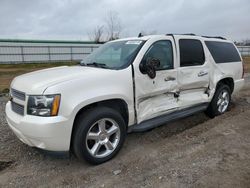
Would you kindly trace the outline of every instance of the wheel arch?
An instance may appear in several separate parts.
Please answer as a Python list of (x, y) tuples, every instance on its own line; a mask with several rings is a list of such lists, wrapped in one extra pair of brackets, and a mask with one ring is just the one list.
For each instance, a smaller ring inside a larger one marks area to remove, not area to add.
[(80, 114), (84, 113), (86, 110), (100, 106), (103, 106), (115, 109), (116, 110), (121, 114), (124, 120), (126, 125), (126, 129), (128, 128), (129, 116), (128, 106), (127, 102), (123, 99), (119, 98), (114, 98), (112, 99), (108, 99), (96, 102), (91, 103), (84, 106), (78, 110), (74, 118), (73, 124), (71, 132), (70, 145), (70, 151), (72, 147), (72, 140), (74, 132), (76, 128), (76, 123), (75, 123)]
[(221, 84), (225, 84), (225, 85), (229, 86), (231, 94), (233, 93), (234, 89), (234, 81), (232, 77), (228, 77), (224, 78), (218, 81), (216, 87), (216, 91), (217, 89)]

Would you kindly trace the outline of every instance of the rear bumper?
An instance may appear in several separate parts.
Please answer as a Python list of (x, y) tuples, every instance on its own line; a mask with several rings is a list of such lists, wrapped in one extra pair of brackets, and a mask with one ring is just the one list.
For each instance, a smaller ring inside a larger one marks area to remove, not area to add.
[(41, 117), (28, 115), (22, 116), (12, 111), (11, 108), (10, 102), (8, 102), (5, 109), (6, 115), (6, 119), (9, 126), (15, 134), (21, 141), (30, 146), (39, 148), (44, 150), (53, 151), (69, 151), (70, 145), (71, 134), (72, 122), (64, 117), (60, 116), (52, 117)]
[(240, 91), (244, 86), (244, 82), (245, 84), (244, 79), (241, 79), (239, 80), (234, 81), (234, 93), (236, 93)]

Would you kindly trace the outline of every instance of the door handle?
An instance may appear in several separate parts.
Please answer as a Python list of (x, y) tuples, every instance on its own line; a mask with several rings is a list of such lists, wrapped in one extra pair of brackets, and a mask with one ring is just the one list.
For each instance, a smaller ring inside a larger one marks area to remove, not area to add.
[(165, 78), (164, 81), (173, 81), (177, 79), (174, 77), (168, 76), (170, 77)]
[(206, 71), (201, 71), (198, 73), (198, 77), (201, 77), (207, 75), (209, 73)]

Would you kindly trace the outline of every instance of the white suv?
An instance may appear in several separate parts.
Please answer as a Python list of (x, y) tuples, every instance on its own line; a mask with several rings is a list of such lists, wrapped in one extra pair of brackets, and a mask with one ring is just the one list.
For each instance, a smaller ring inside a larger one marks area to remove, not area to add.
[(116, 155), (122, 146), (128, 132), (146, 131), (163, 124), (171, 120), (190, 115), (203, 110), (211, 117), (224, 113), (228, 108), (232, 93), (241, 89), (244, 85), (242, 60), (238, 51), (233, 43), (221, 37), (205, 37), (190, 35), (169, 35), (144, 36), (117, 40), (106, 43), (82, 61), (81, 65), (70, 67), (64, 66), (42, 70), (16, 77), (11, 84), (11, 99), (6, 106), (6, 115), (9, 126), (21, 141), (31, 146), (50, 151), (72, 151), (78, 158), (86, 160), (91, 163), (97, 164), (107, 161)]

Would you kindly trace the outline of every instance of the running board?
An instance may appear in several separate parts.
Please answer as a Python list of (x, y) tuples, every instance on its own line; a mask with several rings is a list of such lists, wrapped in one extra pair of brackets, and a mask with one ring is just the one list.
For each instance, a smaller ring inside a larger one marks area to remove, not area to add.
[(198, 112), (201, 112), (206, 110), (208, 106), (208, 103), (202, 103), (202, 104), (191, 107), (174, 112), (164, 115), (162, 115), (158, 117), (144, 121), (138, 124), (135, 124), (133, 125), (128, 128), (128, 133), (135, 132), (142, 132), (147, 131), (169, 122), (177, 119), (182, 118), (189, 116)]

